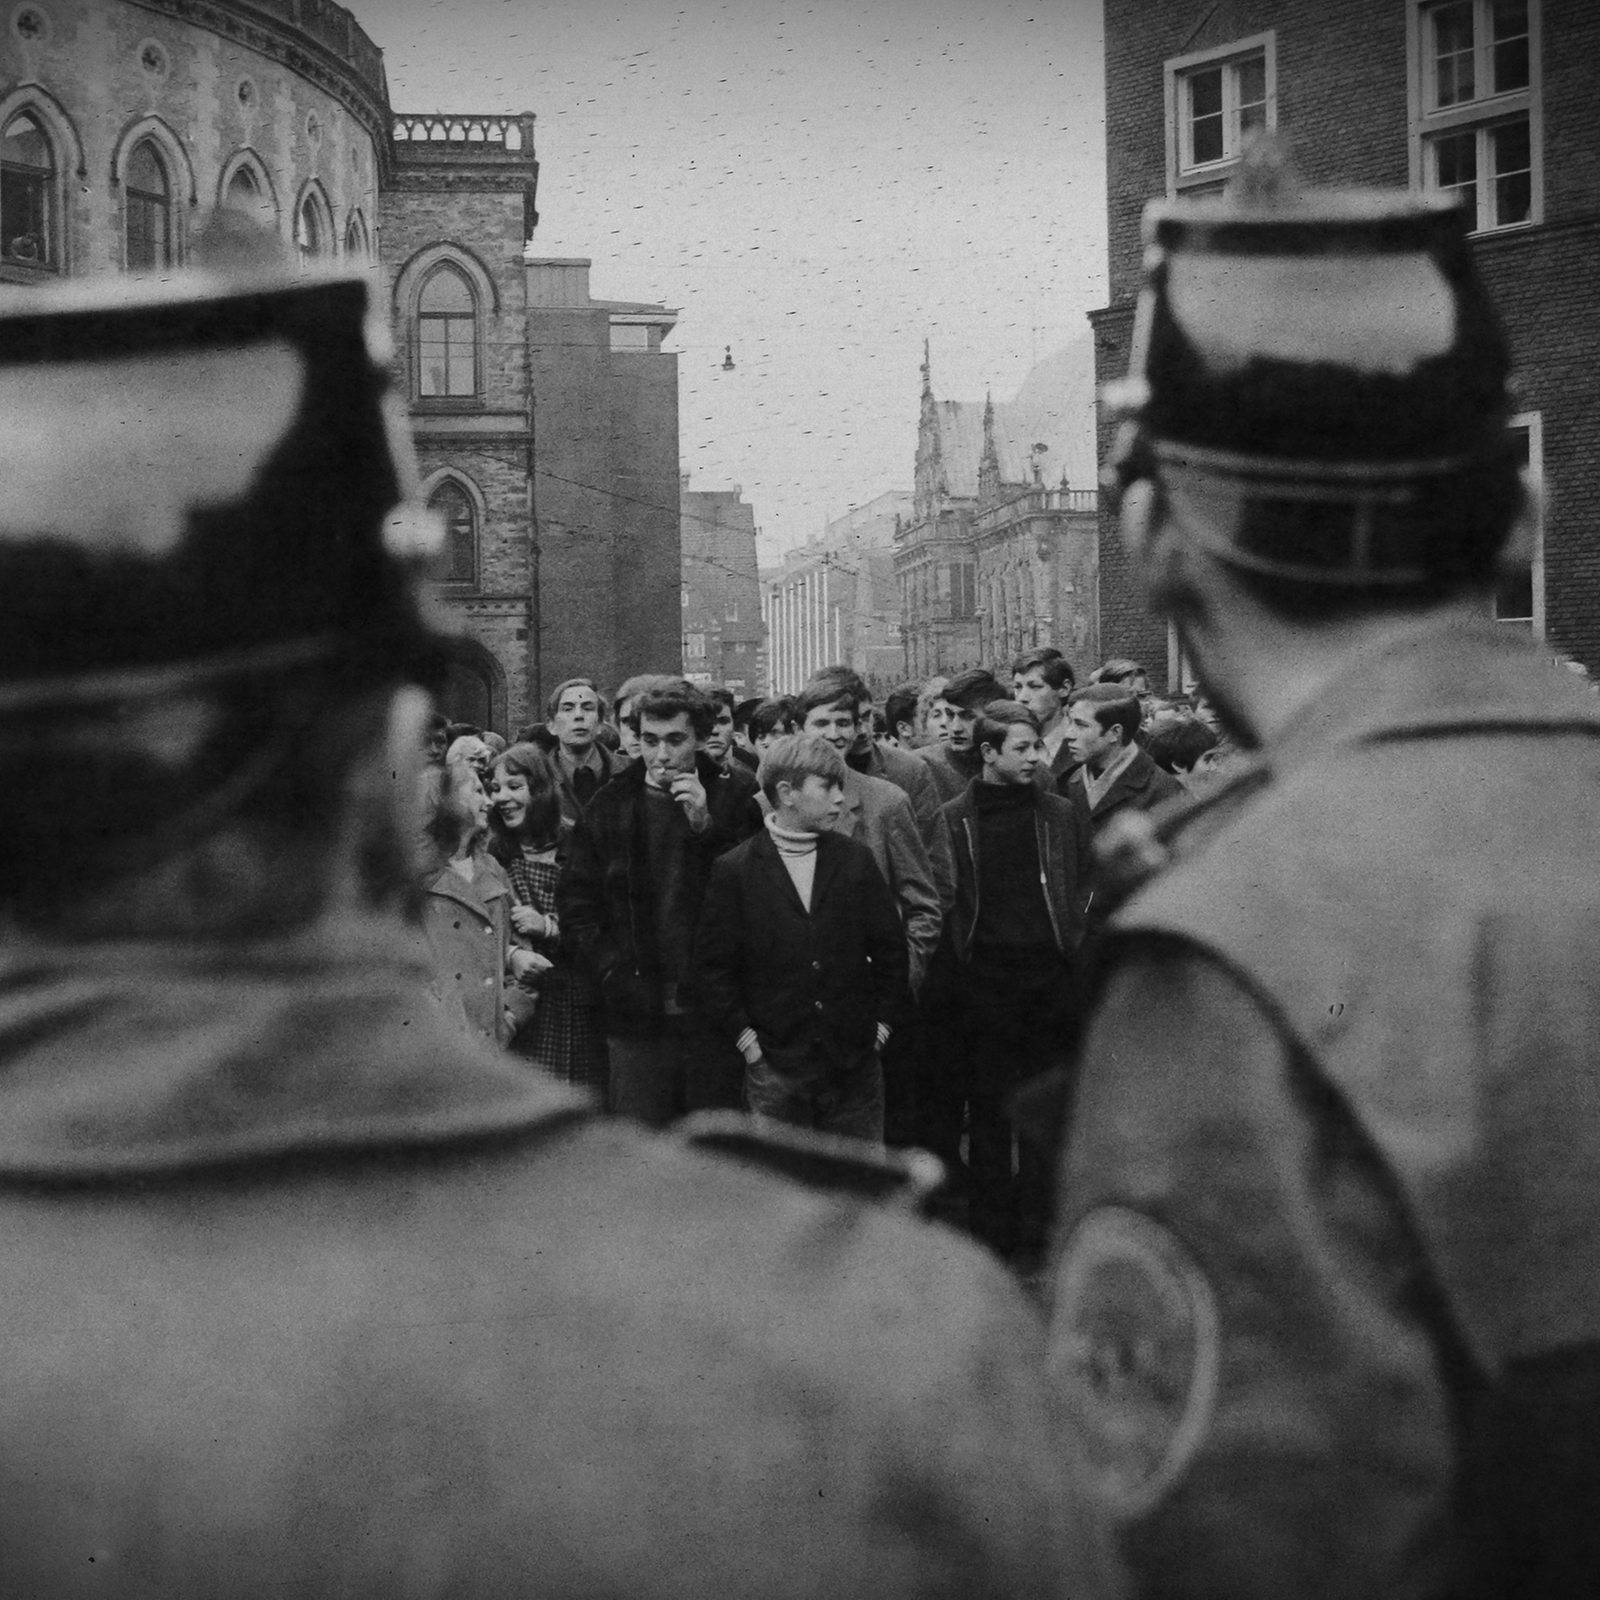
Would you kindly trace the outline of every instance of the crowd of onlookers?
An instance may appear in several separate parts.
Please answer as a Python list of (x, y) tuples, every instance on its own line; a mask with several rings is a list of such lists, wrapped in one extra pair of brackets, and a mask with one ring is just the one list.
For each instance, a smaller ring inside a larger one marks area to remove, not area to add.
[(727, 689), (654, 674), (627, 679), (608, 699), (589, 678), (571, 678), (549, 694), (544, 720), (502, 735), (435, 716), (428, 733), (420, 886), (435, 996), (465, 1028), (601, 1099), (609, 1110), (660, 1126), (687, 1112), (739, 1108), (818, 1131), (933, 1150), (953, 1176), (943, 1204), (1003, 1255), (1041, 1244), (1047, 1185), (1027, 1139), (1015, 1139), (1010, 1108), (1019, 1088), (1054, 1062), (1069, 1031), (1079, 953), (1108, 906), (1113, 841), (1219, 782), (1234, 752), (1211, 707), (1197, 696), (1155, 696), (1136, 661), (1108, 660), (1081, 687), (1062, 653), (1045, 647), (1019, 657), (1006, 677), (979, 668), (897, 689), (878, 705), (854, 670), (825, 668), (792, 696), (740, 701)]

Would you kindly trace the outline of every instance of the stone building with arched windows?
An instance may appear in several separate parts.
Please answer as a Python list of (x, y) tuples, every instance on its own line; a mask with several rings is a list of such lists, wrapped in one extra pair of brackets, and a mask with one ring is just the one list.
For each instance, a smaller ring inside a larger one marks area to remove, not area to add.
[(210, 216), (223, 205), (259, 219), (306, 260), (335, 259), (372, 271), (394, 321), (395, 385), (409, 415), (426, 496), (447, 530), (435, 581), (439, 609), (457, 640), (444, 708), (452, 715), (509, 731), (535, 715), (549, 686), (579, 672), (610, 683), (632, 672), (680, 667), (677, 358), (661, 349), (675, 315), (659, 305), (592, 300), (586, 261), (532, 256), (537, 175), (532, 113), (407, 115), (391, 109), (381, 50), (350, 11), (330, 0), (25, 0), (0, 13), (0, 289), (99, 272), (162, 274), (184, 265)]

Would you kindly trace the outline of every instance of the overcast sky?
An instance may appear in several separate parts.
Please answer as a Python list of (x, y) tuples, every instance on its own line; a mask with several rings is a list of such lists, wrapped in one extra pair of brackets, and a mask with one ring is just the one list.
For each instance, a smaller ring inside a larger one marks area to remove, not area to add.
[(399, 111), (536, 112), (540, 179), (538, 252), (592, 257), (595, 297), (659, 301), (679, 310), (681, 460), (694, 489), (741, 487), (762, 532), (763, 558), (820, 533), (825, 520), (888, 489), (912, 487), (923, 337), (930, 338), (935, 392), (943, 399), (1009, 399), (1035, 359), (1087, 334), (1084, 313), (1105, 301), (1105, 209), (1100, 0), (413, 0), (346, 0), (385, 54), (392, 102)]

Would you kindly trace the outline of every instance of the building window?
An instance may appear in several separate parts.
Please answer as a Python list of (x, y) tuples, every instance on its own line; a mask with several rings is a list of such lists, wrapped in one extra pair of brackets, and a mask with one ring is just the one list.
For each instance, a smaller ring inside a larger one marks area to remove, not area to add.
[(1188, 192), (1201, 185), (1213, 186), (1242, 155), (1246, 138), (1255, 129), (1276, 126), (1275, 34), (1268, 32), (1211, 50), (1175, 58), (1165, 63), (1168, 193)]
[(171, 187), (165, 163), (152, 141), (144, 140), (134, 147), (128, 158), (124, 182), (125, 259), (127, 270), (134, 273), (158, 272), (172, 266), (173, 254)]
[(248, 167), (239, 167), (229, 180), (224, 203), (228, 206), (248, 213), (256, 210), (261, 205), (261, 193), (255, 178)]
[(1410, 16), (1413, 69), (1411, 90), (1413, 181), (1426, 190), (1459, 195), (1466, 207), (1475, 232), (1515, 227), (1541, 221), (1541, 139), (1539, 10), (1537, 0), (1412, 0)]
[(229, 176), (221, 201), (223, 207), (249, 218), (264, 228), (276, 232), (276, 205), (264, 178), (256, 168), (247, 164), (240, 164)]
[(470, 398), (478, 393), (477, 332), (477, 302), (467, 277), (447, 264), (436, 269), (423, 285), (418, 301), (419, 396), (426, 398)]
[(1512, 418), (1511, 430), (1523, 475), (1530, 492), (1533, 514), (1518, 530), (1508, 548), (1496, 592), (1494, 614), (1497, 621), (1529, 630), (1535, 638), (1543, 638), (1545, 629), (1543, 528), (1542, 519), (1542, 414), (1524, 413)]
[(347, 256), (365, 260), (370, 252), (366, 226), (360, 212), (355, 212), (350, 218), (345, 232), (344, 249)]
[(953, 563), (949, 569), (950, 597), (950, 615), (954, 618), (969, 618), (973, 616), (976, 602), (976, 568), (970, 563)]
[(444, 480), (429, 497), (429, 507), (444, 520), (445, 539), (432, 576), (436, 582), (474, 587), (478, 580), (478, 543), (476, 507), (470, 495), (461, 485), (451, 480)]
[(37, 267), (56, 266), (53, 222), (55, 174), (51, 145), (39, 123), (24, 111), (11, 119), (0, 137), (0, 254), (5, 261)]
[(295, 213), (296, 245), (304, 262), (322, 256), (329, 251), (330, 231), (326, 217), (316, 194), (307, 193)]

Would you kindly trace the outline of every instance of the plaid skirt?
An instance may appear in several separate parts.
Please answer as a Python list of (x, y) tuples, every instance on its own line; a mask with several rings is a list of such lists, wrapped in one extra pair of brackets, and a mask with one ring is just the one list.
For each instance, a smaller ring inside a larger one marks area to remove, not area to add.
[(533, 1017), (520, 1029), (509, 1047), (512, 1054), (545, 1070), (566, 1083), (590, 1091), (603, 1101), (607, 1090), (608, 1055), (601, 1011), (583, 981), (560, 966), (545, 974), (538, 988), (538, 1000)]
[[(533, 1017), (518, 1030), (509, 1047), (512, 1054), (538, 1066), (567, 1084), (589, 1090), (603, 1102), (607, 1093), (608, 1055), (598, 996), (584, 977), (573, 969), (569, 955), (546, 945), (545, 952), (557, 963), (539, 982), (537, 1003)], [(554, 860), (515, 856), (505, 864), (517, 902), (549, 915), (555, 908), (559, 868)]]

